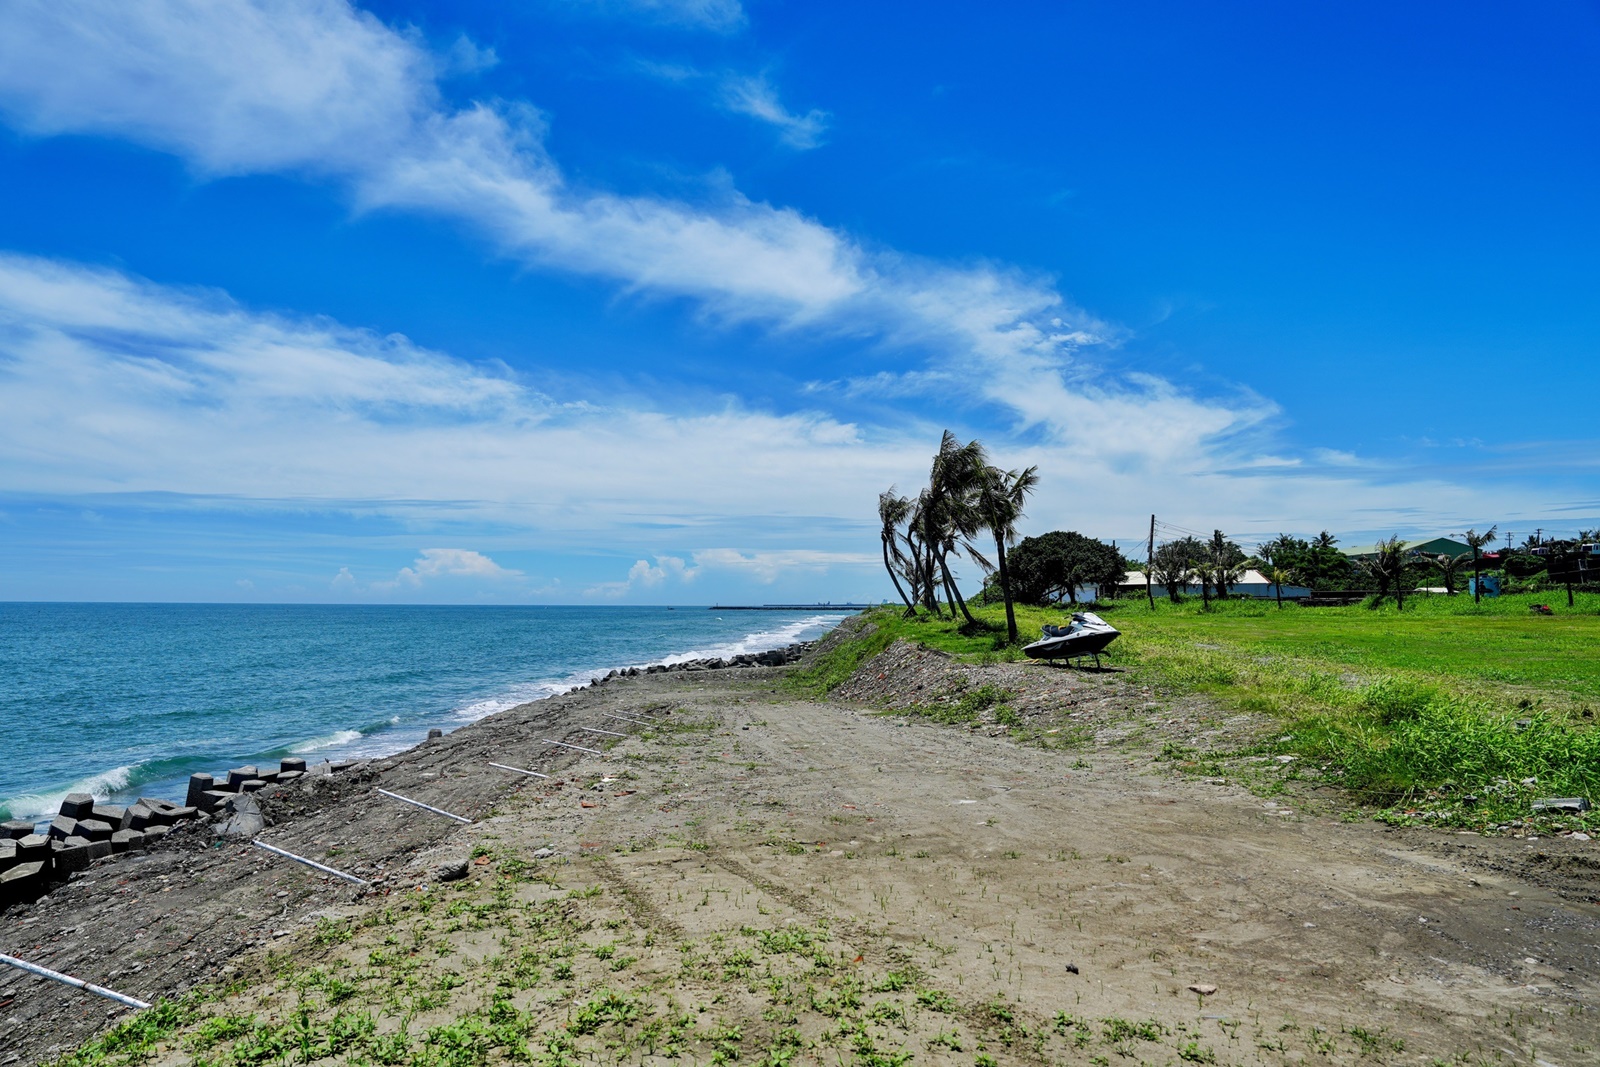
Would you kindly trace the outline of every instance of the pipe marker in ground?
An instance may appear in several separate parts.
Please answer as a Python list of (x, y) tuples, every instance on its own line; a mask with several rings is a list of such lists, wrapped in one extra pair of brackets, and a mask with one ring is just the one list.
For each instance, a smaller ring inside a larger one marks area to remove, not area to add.
[(471, 824), (474, 820), (457, 815), (427, 804), (380, 788), (375, 790), (380, 794), (465, 824)]
[(83, 980), (4, 954), (0, 954), (0, 962), (41, 977), (74, 987), (137, 1009), (145, 1009), (151, 1007), (149, 1003)]

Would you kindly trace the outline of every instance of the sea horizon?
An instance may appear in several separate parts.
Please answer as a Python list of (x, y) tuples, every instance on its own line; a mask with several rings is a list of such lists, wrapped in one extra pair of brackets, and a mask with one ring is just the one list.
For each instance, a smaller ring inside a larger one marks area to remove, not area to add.
[(189, 775), (295, 756), (323, 759), (377, 758), (410, 748), (435, 728), (447, 731), (520, 704), (564, 693), (617, 669), (757, 652), (818, 637), (846, 616), (842, 613), (773, 611), (727, 618), (681, 605), (305, 604), (79, 601), (0, 601), (0, 721), (15, 741), (16, 758), (0, 768), (0, 818), (47, 818), (69, 792), (89, 792), (103, 802), (120, 803), (145, 795), (181, 801)]

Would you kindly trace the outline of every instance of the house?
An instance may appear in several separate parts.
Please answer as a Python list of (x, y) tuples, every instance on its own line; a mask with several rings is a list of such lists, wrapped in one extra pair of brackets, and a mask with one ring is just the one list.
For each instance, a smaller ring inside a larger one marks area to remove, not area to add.
[[(1446, 555), (1454, 557), (1471, 557), (1471, 547), (1463, 542), (1447, 537), (1436, 537), (1428, 540), (1415, 540), (1402, 542), (1402, 546), (1409, 555)], [(1371, 545), (1343, 549), (1344, 554), (1354, 559), (1370, 559), (1378, 556), (1379, 546)]]
[[(1229, 596), (1272, 599), (1278, 597), (1278, 591), (1271, 581), (1258, 571), (1252, 569), (1245, 572), (1238, 582), (1229, 585)], [(1128, 571), (1118, 587), (1119, 594), (1136, 596), (1144, 593), (1146, 586), (1145, 573), (1138, 571)], [(1311, 597), (1312, 593), (1309, 587), (1287, 584), (1282, 584), (1281, 594), (1284, 599)], [(1181, 591), (1184, 596), (1201, 597), (1201, 588), (1198, 582), (1193, 582), (1182, 587)], [(1166, 586), (1154, 582), (1153, 592), (1156, 597), (1167, 597)]]

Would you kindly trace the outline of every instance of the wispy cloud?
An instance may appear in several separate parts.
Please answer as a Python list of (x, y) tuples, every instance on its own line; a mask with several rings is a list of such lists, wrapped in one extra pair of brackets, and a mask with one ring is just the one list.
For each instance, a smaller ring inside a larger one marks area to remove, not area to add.
[(792, 112), (783, 105), (776, 90), (764, 76), (731, 75), (722, 82), (720, 98), (723, 106), (733, 112), (751, 117), (776, 127), (784, 143), (796, 149), (806, 150), (821, 146), (830, 121), (828, 113), (814, 108), (803, 114)]
[(474, 550), (454, 548), (432, 548), (423, 550), (411, 567), (401, 568), (392, 584), (420, 587), (424, 580), (445, 577), (465, 578), (477, 580), (503, 581), (520, 577), (522, 572), (502, 567), (489, 557)]
[[(499, 367), (477, 365), (332, 321), (252, 312), (217, 292), (158, 286), (117, 272), (0, 253), (0, 490), (66, 495), (165, 492), (236, 500), (322, 502), (327, 506), (379, 505), (396, 514), (442, 512), (500, 517), (545, 529), (553, 539), (614, 532), (619, 525), (651, 521), (695, 530), (733, 515), (764, 513), (774, 521), (848, 514), (850, 497), (870, 498), (872, 485), (927, 448), (891, 430), (871, 433), (818, 412), (783, 414), (745, 410), (720, 398), (674, 415), (640, 407), (565, 402), (529, 388)], [(461, 560), (425, 557), (411, 568), (424, 576)], [(571, 456), (563, 463), (529, 463), (529, 456)]]
[(710, 30), (721, 33), (731, 33), (743, 28), (748, 20), (739, 0), (567, 0), (569, 8), (581, 11), (618, 17), (641, 18), (652, 22)]
[[(877, 561), (856, 549), (871, 538), (872, 501), (888, 484), (912, 485), (925, 475), (938, 429), (919, 424), (861, 425), (818, 411), (778, 414), (712, 401), (671, 414), (635, 406), (574, 403), (529, 388), (502, 368), (478, 365), (329, 320), (251, 311), (217, 292), (164, 287), (114, 271), (0, 253), (0, 492), (57, 498), (111, 499), (163, 493), (168, 507), (382, 512), (414, 525), (473, 524), (537, 531), (544, 550), (639, 550), (621, 593), (720, 572), (764, 581), (804, 567), (868, 573)], [(1149, 385), (1133, 397), (1061, 388), (1062, 417), (1084, 422), (1070, 446), (1039, 434), (984, 435), (1007, 466), (1041, 465), (1047, 480), (1030, 508), (1030, 525), (1135, 535), (1153, 508), (1173, 522), (1235, 530), (1316, 529), (1363, 510), (1375, 527), (1472, 524), (1480, 516), (1540, 515), (1549, 491), (1408, 471), (1304, 464), (1221, 433), (1237, 416)], [(390, 582), (495, 574), (494, 561), (481, 548), (423, 552)]]
[[(0, 114), (31, 135), (108, 134), (177, 155), (202, 175), (294, 173), (337, 182), (363, 210), (408, 210), (464, 221), (522, 264), (609, 280), (626, 292), (686, 299), (710, 319), (858, 341), (924, 363), (913, 372), (962, 382), (963, 398), (995, 407), (1012, 434), (1011, 463), (1043, 462), (1056, 480), (1033, 517), (1082, 527), (1081, 500), (1107, 515), (1134, 515), (1151, 505), (1241, 516), (1320, 517), (1359, 494), (1371, 505), (1481, 512), (1488, 490), (1418, 477), (1376, 488), (1368, 470), (1322, 468), (1283, 478), (1264, 463), (1277, 405), (1247, 391), (1203, 398), (1158, 377), (1109, 373), (1094, 356), (1119, 344), (1124, 331), (1071, 304), (1048, 280), (999, 263), (940, 263), (873, 246), (791, 208), (753, 201), (732, 190), (703, 204), (577, 186), (547, 152), (541, 115), (530, 106), (490, 101), (454, 109), (437, 89), (448, 62), (344, 0), (171, 0), (132, 4), (21, 0), (0, 6)], [(641, 408), (589, 408), (539, 394), (506, 373), (323, 320), (249, 311), (217, 294), (164, 288), (118, 273), (13, 256), (0, 261), (0, 472), (12, 492), (168, 492), (282, 500), (377, 501), (390, 508), (469, 506), (570, 535), (665, 519), (701, 531), (730, 515), (759, 516), (765, 525), (819, 518), (842, 529), (862, 515), (878, 488), (922, 474), (929, 443), (897, 427), (864, 427), (819, 410), (776, 414), (729, 405), (672, 415)], [(671, 5), (675, 16), (725, 24), (741, 10), (729, 4)], [(583, 456), (582, 463), (529, 465), (535, 455)], [(768, 118), (794, 115), (773, 100)]]
[[(506, 253), (531, 265), (612, 279), (631, 291), (689, 298), (713, 318), (854, 336), (927, 350), (933, 358), (1058, 379), (1078, 352), (1115, 339), (1117, 331), (1067, 302), (1047, 281), (996, 265), (952, 266), (873, 249), (792, 209), (752, 201), (732, 191), (705, 205), (647, 196), (625, 196), (573, 186), (545, 150), (541, 117), (530, 107), (482, 103), (455, 111), (443, 105), (436, 84), (439, 63), (414, 40), (337, 0), (292, 0), (267, 7), (242, 0), (103, 5), (20, 2), (0, 9), (0, 108), (20, 127), (36, 134), (75, 132), (115, 135), (176, 153), (206, 175), (289, 170), (338, 177), (366, 210), (405, 208), (469, 221)], [(802, 139), (820, 134), (820, 117), (791, 115), (755, 80), (733, 95), (748, 112), (779, 122)], [(978, 379), (995, 401), (1009, 404), (1020, 393), (996, 374)], [(1026, 421), (1071, 428), (1035, 403), (1017, 410)]]

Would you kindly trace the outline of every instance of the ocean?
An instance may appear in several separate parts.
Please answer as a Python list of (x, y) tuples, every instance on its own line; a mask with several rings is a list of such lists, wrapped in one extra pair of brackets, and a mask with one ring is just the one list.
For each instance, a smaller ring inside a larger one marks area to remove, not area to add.
[(616, 668), (760, 651), (820, 636), (845, 616), (804, 612), (723, 612), (687, 607), (308, 606), (0, 603), (0, 731), (12, 754), (0, 759), (0, 818), (37, 818), (52, 815), (67, 792), (87, 792), (116, 804), (144, 795), (182, 800), (189, 775), (298, 755), (313, 760), (385, 756), (416, 744), (435, 726), (448, 731), (495, 712), (568, 690)]

